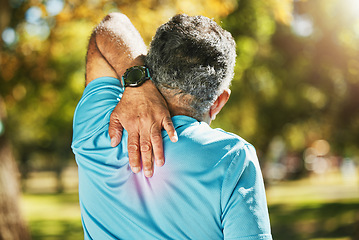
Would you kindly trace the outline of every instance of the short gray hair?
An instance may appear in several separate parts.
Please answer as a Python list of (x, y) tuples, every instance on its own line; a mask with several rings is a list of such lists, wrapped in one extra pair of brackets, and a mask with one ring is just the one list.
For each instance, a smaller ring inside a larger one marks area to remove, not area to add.
[(183, 14), (175, 16), (168, 22), (159, 27), (151, 43), (149, 52), (146, 58), (146, 65), (150, 69), (154, 83), (168, 101), (168, 93), (173, 96), (178, 95), (188, 100), (183, 103), (183, 106), (190, 110), (192, 116), (198, 120), (202, 119), (204, 115), (224, 89), (228, 88), (233, 77), (233, 73), (236, 55), (236, 48), (234, 40), (230, 33), (224, 30), (215, 22), (207, 17), (199, 16), (192, 17)]

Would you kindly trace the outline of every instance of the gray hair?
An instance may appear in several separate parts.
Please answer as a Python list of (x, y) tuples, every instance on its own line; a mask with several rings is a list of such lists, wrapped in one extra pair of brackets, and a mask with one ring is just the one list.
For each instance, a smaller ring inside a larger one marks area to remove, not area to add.
[(200, 121), (206, 112), (208, 112), (213, 103), (226, 87), (228, 88), (233, 77), (233, 73), (236, 55), (236, 48), (234, 40), (230, 33), (222, 29), (219, 25), (209, 18), (201, 16), (195, 16), (193, 17), (183, 14), (175, 16), (168, 22), (159, 27), (151, 43), (149, 52), (146, 58), (146, 64), (151, 72), (153, 82), (162, 93), (167, 100), (171, 97), (179, 95), (182, 100), (182, 106), (190, 111), (191, 116)]

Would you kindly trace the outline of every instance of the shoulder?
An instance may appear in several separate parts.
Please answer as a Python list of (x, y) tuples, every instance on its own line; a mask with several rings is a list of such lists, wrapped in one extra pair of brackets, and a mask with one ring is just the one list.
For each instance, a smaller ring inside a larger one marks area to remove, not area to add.
[(184, 127), (184, 130), (180, 131), (178, 143), (183, 143), (185, 148), (187, 149), (186, 154), (194, 153), (198, 158), (204, 156), (209, 162), (212, 158), (214, 162), (220, 161), (219, 165), (225, 168), (229, 168), (233, 161), (243, 166), (248, 160), (257, 161), (255, 148), (248, 142), (239, 136), (233, 133), (227, 132), (219, 128), (215, 129), (211, 128), (208, 124), (201, 122), (197, 122)]
[(216, 129), (212, 129), (217, 132), (215, 133), (219, 136), (223, 135), (223, 138), (227, 139), (227, 144), (229, 144), (233, 145), (233, 147), (236, 153), (236, 156), (244, 156), (244, 155), (251, 160), (253, 160), (258, 161), (256, 153), (256, 150), (254, 146), (246, 140), (239, 136), (233, 133), (229, 132), (227, 132), (219, 128)]
[(118, 79), (110, 77), (102, 77), (96, 79), (92, 81), (87, 85), (79, 102), (77, 106), (74, 114), (73, 123), (73, 143), (92, 135), (99, 129), (109, 122), (110, 114), (117, 104), (123, 93), (123, 89), (120, 84)]
[(225, 150), (229, 152), (233, 152), (234, 155), (238, 155), (242, 153), (240, 152), (247, 151), (252, 151), (256, 152), (254, 146), (244, 139), (236, 134), (229, 132), (219, 128), (214, 128), (216, 129), (211, 128), (207, 125), (208, 126), (203, 126), (203, 131), (199, 133), (199, 137), (203, 139), (203, 141), (211, 142), (212, 143), (218, 147), (221, 147)]
[[(223, 149), (221, 150), (227, 151), (231, 150), (235, 151), (239, 151), (244, 148), (254, 148), (251, 144), (239, 136), (233, 133), (225, 131), (219, 128), (211, 128), (207, 123), (203, 122), (198, 122), (193, 119), (193, 121), (189, 121), (176, 128), (177, 132), (179, 133), (179, 137), (181, 137), (190, 144), (196, 147), (201, 147), (206, 146), (210, 148)], [(174, 121), (176, 126), (177, 120), (173, 118), (172, 120)], [(188, 119), (192, 119), (193, 118), (185, 117)]]

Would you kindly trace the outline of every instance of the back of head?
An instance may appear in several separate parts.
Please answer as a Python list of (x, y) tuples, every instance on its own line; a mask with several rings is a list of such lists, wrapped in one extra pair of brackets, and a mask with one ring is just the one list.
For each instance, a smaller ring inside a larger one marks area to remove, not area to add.
[(209, 111), (212, 104), (225, 88), (228, 88), (233, 77), (233, 72), (236, 56), (235, 43), (230, 33), (224, 30), (212, 20), (206, 17), (198, 16), (193, 17), (182, 14), (174, 16), (170, 21), (159, 27), (151, 43), (150, 49), (146, 60), (146, 64), (151, 71), (154, 83), (165, 97), (167, 101), (175, 105), (185, 109), (189, 116), (202, 120), (204, 114)]

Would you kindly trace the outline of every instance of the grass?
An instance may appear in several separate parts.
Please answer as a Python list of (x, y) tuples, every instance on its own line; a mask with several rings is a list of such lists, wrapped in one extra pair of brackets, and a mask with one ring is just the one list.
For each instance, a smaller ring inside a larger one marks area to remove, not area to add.
[[(337, 174), (332, 174), (325, 177), (314, 177), (292, 182), (282, 182), (273, 184), (267, 189), (267, 193), (273, 238), (277, 240), (354, 240), (359, 239), (359, 187), (356, 181), (346, 182)], [(37, 193), (30, 193), (24, 194), (21, 201), (26, 220), (28, 221), (33, 240), (72, 240), (83, 239), (78, 198), (76, 188), (71, 188), (69, 193), (60, 194), (50, 193), (40, 193), (37, 188)], [(73, 184), (74, 181), (69, 181)]]
[(356, 232), (359, 226), (359, 214), (358, 216), (359, 203), (353, 203), (343, 202), (341, 203), (307, 204), (303, 205), (270, 205), (269, 209), (271, 218), (272, 228), (274, 239), (289, 239), (293, 240), (308, 239), (356, 239), (358, 232)]
[(78, 195), (75, 191), (74, 193), (58, 194), (24, 194), (22, 200), (22, 206), (24, 210), (25, 216), (28, 222), (32, 237), (33, 240), (68, 240), (83, 239), (83, 234), (82, 230), (79, 205), (78, 200)]
[(63, 173), (63, 183), (67, 192), (60, 194), (56, 194), (56, 177), (54, 172), (46, 172), (32, 173), (24, 184), (28, 192), (22, 195), (21, 203), (22, 209), (28, 224), (31, 234), (33, 240), (74, 240), (83, 239), (83, 234), (81, 222), (79, 203), (77, 188), (77, 172), (76, 168), (70, 168)]
[(333, 173), (325, 176), (315, 176), (298, 181), (288, 182), (284, 182), (271, 186), (267, 191), (268, 202), (272, 228), (272, 232), (274, 239), (309, 240), (340, 240), (359, 239), (359, 189), (357, 179), (350, 181), (343, 179), (339, 173)]

